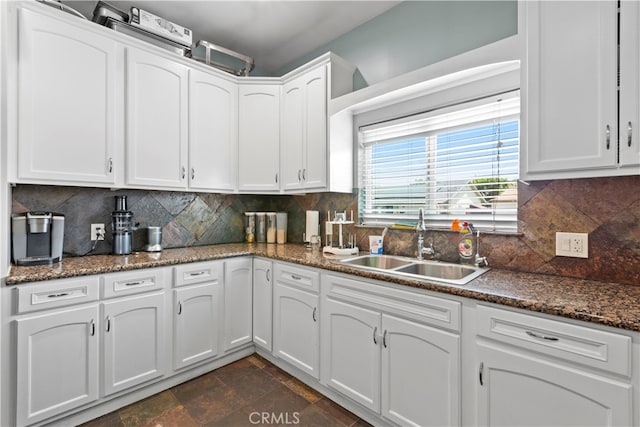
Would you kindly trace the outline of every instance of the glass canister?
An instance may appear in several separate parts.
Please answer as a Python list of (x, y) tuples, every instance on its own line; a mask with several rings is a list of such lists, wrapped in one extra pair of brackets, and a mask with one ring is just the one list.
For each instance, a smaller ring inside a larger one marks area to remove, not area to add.
[(256, 212), (256, 241), (260, 243), (266, 242), (266, 214), (263, 212)]
[(267, 243), (276, 243), (276, 237), (277, 221), (276, 223), (277, 216), (275, 212), (266, 212), (266, 239)]
[(286, 212), (277, 212), (276, 216), (277, 216), (276, 220), (277, 226), (277, 240), (276, 238), (278, 244), (285, 244), (287, 240), (287, 225), (288, 217)]
[(255, 243), (256, 221), (256, 214), (253, 212), (245, 212), (245, 238), (247, 243)]

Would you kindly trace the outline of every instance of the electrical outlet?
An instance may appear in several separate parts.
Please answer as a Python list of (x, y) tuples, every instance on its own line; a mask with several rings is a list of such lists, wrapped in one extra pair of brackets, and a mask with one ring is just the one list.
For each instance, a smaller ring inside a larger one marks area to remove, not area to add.
[(588, 233), (576, 233), (556, 232), (556, 256), (574, 257), (583, 258), (588, 258)]
[(105, 232), (105, 227), (103, 223), (93, 223), (95, 224), (91, 224), (91, 241), (100, 240), (104, 240)]

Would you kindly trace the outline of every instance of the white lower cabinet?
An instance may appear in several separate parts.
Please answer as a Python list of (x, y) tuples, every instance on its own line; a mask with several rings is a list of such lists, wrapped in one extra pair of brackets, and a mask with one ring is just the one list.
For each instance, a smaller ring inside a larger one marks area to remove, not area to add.
[(163, 376), (166, 370), (165, 322), (164, 305), (164, 291), (149, 294), (145, 294), (128, 297), (102, 303), (104, 321), (103, 328), (104, 343), (103, 392), (105, 396), (112, 394), (156, 378)]
[(479, 306), (476, 311), (479, 331), (476, 347), (478, 361), (477, 382), (478, 395), (477, 414), (477, 426), (634, 426), (631, 336), (604, 331), (498, 308)]
[(16, 398), (17, 406), (16, 423), (21, 426), (35, 423), (98, 399), (98, 351), (99, 347), (98, 326), (99, 312), (97, 303), (79, 308), (68, 308), (52, 312), (22, 318), (15, 321), (17, 344), (16, 349), (17, 379)]
[(190, 286), (174, 290), (173, 324), (174, 334), (173, 368), (177, 370), (214, 357), (218, 354), (220, 299), (220, 283), (214, 282)]
[(252, 282), (253, 270), (251, 257), (244, 257), (225, 260), (224, 265), (224, 284), (223, 288), (224, 312), (224, 331), (223, 350), (226, 352), (252, 342)]
[[(429, 325), (429, 312), (420, 313), (421, 309), (438, 309), (459, 318), (459, 304), (445, 299), (438, 308), (439, 299), (416, 294), (414, 302), (405, 291), (384, 288), (375, 284), (327, 275), (323, 284), (322, 347), (322, 383), (346, 396), (372, 411), (399, 425), (430, 426), (460, 425), (460, 338), (458, 333), (440, 329)], [(427, 316), (424, 321), (402, 318), (403, 312)], [(421, 297), (430, 298), (429, 305), (422, 305)]]
[(296, 267), (282, 263), (275, 263), (274, 267), (276, 280), (274, 288), (274, 320), (273, 329), (274, 355), (314, 378), (319, 379), (319, 296), (317, 292), (319, 288), (319, 274), (313, 270)]
[(272, 283), (273, 275), (273, 264), (271, 260), (256, 258), (253, 262), (253, 340), (254, 344), (270, 352), (272, 348), (273, 301), (273, 287)]
[(184, 264), (174, 268), (174, 282), (172, 315), (173, 321), (173, 370), (179, 370), (213, 358), (219, 355), (222, 319), (221, 277), (223, 265), (222, 261), (205, 262)]

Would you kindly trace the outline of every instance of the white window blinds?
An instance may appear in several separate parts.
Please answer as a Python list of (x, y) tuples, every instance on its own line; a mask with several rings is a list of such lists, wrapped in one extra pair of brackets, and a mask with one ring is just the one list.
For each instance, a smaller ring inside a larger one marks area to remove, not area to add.
[(359, 159), (360, 219), (365, 225), (374, 225), (415, 222), (420, 208), (424, 208), (428, 225), (435, 228), (442, 227), (448, 228), (453, 219), (458, 218), (473, 222), (477, 229), (512, 232), (517, 231), (517, 185), (519, 166), (519, 119), (520, 109), (519, 90), (470, 102), (393, 120), (361, 127)]

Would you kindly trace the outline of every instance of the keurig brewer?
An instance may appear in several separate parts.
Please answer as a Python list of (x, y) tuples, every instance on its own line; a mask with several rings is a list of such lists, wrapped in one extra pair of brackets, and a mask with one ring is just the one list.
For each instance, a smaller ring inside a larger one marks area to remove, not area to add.
[(34, 265), (51, 264), (62, 260), (63, 250), (64, 224), (64, 215), (50, 212), (27, 212), (12, 216), (12, 238), (13, 260), (18, 265)]
[(115, 209), (112, 213), (112, 222), (113, 240), (112, 253), (118, 255), (130, 254), (132, 250), (132, 221), (133, 213), (127, 210), (127, 196), (115, 196)]

